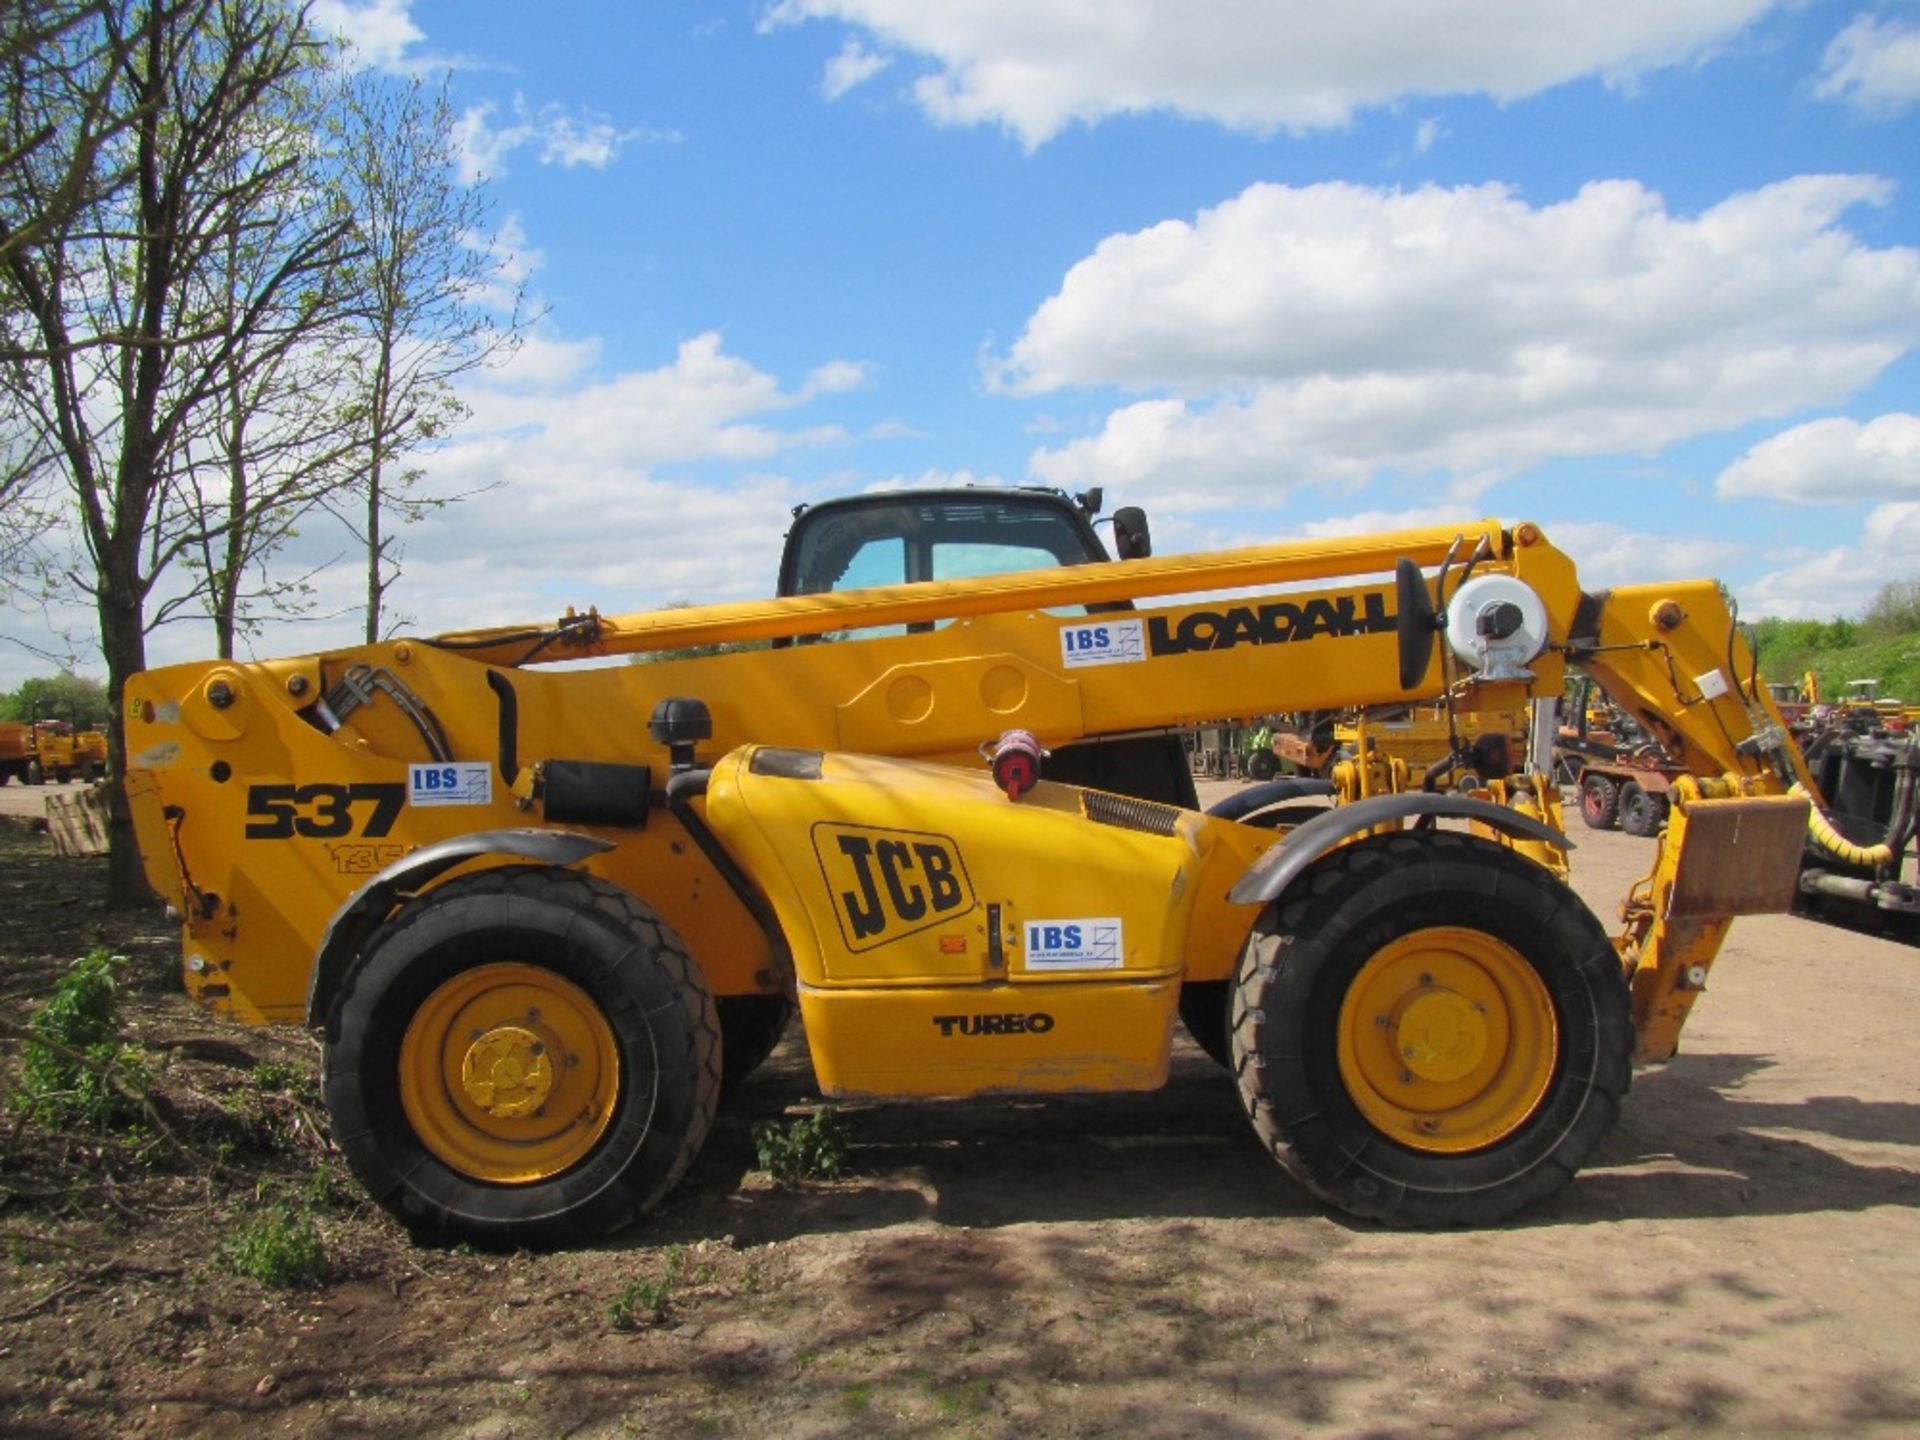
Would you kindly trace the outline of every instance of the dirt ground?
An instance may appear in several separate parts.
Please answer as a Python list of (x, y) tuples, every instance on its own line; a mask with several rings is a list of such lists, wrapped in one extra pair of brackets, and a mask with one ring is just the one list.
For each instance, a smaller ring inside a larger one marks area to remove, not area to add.
[[(0, 1015), (18, 1023), (64, 961), (101, 936), (134, 955), (126, 1015), (158, 1064), (182, 1153), (0, 1130), (0, 1431), (10, 1435), (822, 1436), (826, 1435), (1490, 1437), (1504, 1435), (1911, 1435), (1920, 1425), (1919, 949), (1789, 916), (1739, 921), (1675, 1062), (1641, 1073), (1599, 1164), (1522, 1222), (1479, 1232), (1398, 1234), (1324, 1214), (1256, 1146), (1228, 1079), (1182, 1037), (1167, 1089), (1149, 1096), (845, 1107), (852, 1176), (784, 1191), (753, 1170), (752, 1124), (815, 1100), (797, 1034), (725, 1110), (691, 1177), (655, 1216), (612, 1241), (570, 1254), (495, 1256), (417, 1249), (342, 1183), (320, 1209), (333, 1278), (319, 1289), (282, 1295), (226, 1272), (217, 1243), (265, 1197), (302, 1191), (326, 1155), (302, 1088), (263, 1094), (251, 1065), (271, 1059), (312, 1077), (317, 1057), (305, 1037), (213, 1025), (169, 989), (170, 941), (157, 919), (107, 920), (97, 908), (98, 862), (54, 862), (42, 838), (0, 828)], [(1607, 921), (1652, 842), (1578, 832), (1578, 886)], [(625, 1288), (674, 1274), (660, 1322), (616, 1330), (608, 1307)]]

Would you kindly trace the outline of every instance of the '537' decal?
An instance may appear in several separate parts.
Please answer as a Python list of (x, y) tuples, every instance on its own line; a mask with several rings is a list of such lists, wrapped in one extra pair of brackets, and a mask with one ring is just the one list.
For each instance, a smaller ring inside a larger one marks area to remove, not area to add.
[(246, 839), (338, 838), (356, 834), (370, 839), (387, 836), (405, 804), (406, 788), (400, 783), (363, 782), (350, 784), (318, 783), (296, 786), (289, 784), (255, 784), (248, 788), (248, 821), (245, 831)]

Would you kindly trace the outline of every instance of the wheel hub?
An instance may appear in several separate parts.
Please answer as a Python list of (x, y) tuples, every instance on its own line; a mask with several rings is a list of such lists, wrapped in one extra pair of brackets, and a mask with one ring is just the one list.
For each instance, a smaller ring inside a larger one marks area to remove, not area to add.
[(1434, 926), (1410, 932), (1381, 947), (1358, 969), (1342, 1002), (1337, 1043), (1340, 1077), (1352, 1101), (1369, 1125), (1394, 1142), (1425, 1152), (1459, 1153), (1494, 1144), (1522, 1126), (1537, 1109), (1551, 1085), (1558, 1058), (1558, 1021), (1543, 980), (1525, 956), (1494, 934), (1467, 926)]
[(1408, 1069), (1421, 1079), (1438, 1083), (1456, 1082), (1479, 1066), (1488, 1048), (1488, 1030), (1483, 1017), (1470, 1001), (1450, 991), (1426, 988), (1406, 1004), (1394, 1032)]
[(453, 976), (426, 997), (406, 1028), (399, 1056), (400, 1098), (408, 1121), (423, 1145), (444, 1163), (470, 1178), (496, 1184), (527, 1184), (559, 1175), (588, 1156), (608, 1129), (620, 1090), (620, 1052), (607, 1019), (591, 996), (566, 978), (537, 965), (503, 962), (479, 966)]
[(545, 1042), (531, 1030), (518, 1026), (501, 1026), (484, 1033), (469, 1046), (462, 1064), (462, 1087), (477, 1108), (497, 1118), (516, 1118), (538, 1111), (553, 1089), (554, 1073)]

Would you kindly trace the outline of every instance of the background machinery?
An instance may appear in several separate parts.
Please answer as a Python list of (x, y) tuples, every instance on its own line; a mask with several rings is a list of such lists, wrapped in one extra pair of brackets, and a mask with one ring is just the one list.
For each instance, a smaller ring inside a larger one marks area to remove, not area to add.
[(0, 722), (0, 785), (18, 778), (23, 784), (66, 783), (77, 776), (92, 781), (106, 774), (107, 736), (96, 730), (77, 730), (71, 719), (46, 714), (43, 707), (36, 707), (32, 719), (26, 722)]
[[(1108, 565), (1043, 547), (1052, 569), (915, 571), (914, 548), (965, 535), (965, 506), (810, 512), (850, 523), (790, 551), (779, 598), (393, 641), (283, 660), (174, 666), (127, 686), (128, 792), (149, 879), (180, 913), (187, 989), (236, 1019), (320, 1026), (334, 1138), (372, 1194), (421, 1236), (501, 1245), (565, 1243), (631, 1220), (671, 1190), (701, 1146), (724, 1083), (750, 1072), (797, 1003), (819, 1085), (828, 1096), (960, 1096), (993, 1091), (1144, 1090), (1165, 1082), (1176, 1014), (1230, 1067), (1255, 1130), (1289, 1172), (1331, 1205), (1393, 1224), (1487, 1223), (1564, 1185), (1614, 1120), (1634, 1062), (1669, 1057), (1733, 916), (1791, 902), (1808, 805), (1784, 792), (1806, 775), (1710, 581), (1589, 592), (1537, 527), (1494, 523), (1155, 558), (1134, 512)], [(1176, 732), (1197, 721), (1423, 702), (1448, 705), (1466, 734), (1483, 713), (1527, 716), (1522, 763), (1470, 794), (1427, 787), (1404, 765), (1369, 765), (1334, 808), (1260, 825), (1261, 789), (1226, 814), (1197, 813)], [(1580, 662), (1685, 770), (1654, 864), (1613, 936), (1568, 888), (1549, 767), (1567, 662)], [(903, 555), (900, 574), (867, 572), (855, 520)], [(1063, 510), (1059, 497), (989, 491), (969, 502)], [(590, 669), (555, 662), (641, 654), (688, 657)]]

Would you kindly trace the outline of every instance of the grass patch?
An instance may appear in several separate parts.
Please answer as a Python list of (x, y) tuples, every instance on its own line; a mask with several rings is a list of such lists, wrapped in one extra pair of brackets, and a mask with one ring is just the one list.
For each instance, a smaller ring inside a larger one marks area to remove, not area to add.
[(73, 964), (56, 982), (49, 1000), (32, 1016), (23, 1042), (17, 1083), (8, 1101), (28, 1122), (54, 1127), (79, 1126), (107, 1128), (133, 1122), (142, 1116), (150, 1073), (140, 1052), (122, 1044), (118, 1035), (116, 970), (123, 960), (97, 948)]
[(685, 1247), (674, 1245), (668, 1249), (663, 1274), (653, 1278), (636, 1278), (628, 1282), (609, 1302), (607, 1311), (609, 1324), (618, 1331), (634, 1331), (663, 1322), (671, 1312), (674, 1295), (679, 1286), (685, 1267)]
[(754, 1126), (753, 1135), (758, 1165), (780, 1185), (789, 1185), (808, 1180), (834, 1180), (844, 1175), (847, 1168), (846, 1142), (835, 1110), (827, 1105), (812, 1114), (787, 1121), (766, 1121)]
[(990, 1406), (991, 1396), (991, 1383), (982, 1377), (934, 1387), (933, 1394), (936, 1409), (943, 1417), (960, 1419), (977, 1417), (986, 1413)]
[(318, 1228), (309, 1210), (278, 1204), (266, 1207), (239, 1228), (221, 1247), (218, 1256), (225, 1269), (275, 1289), (291, 1290), (313, 1288), (325, 1282), (329, 1268)]

